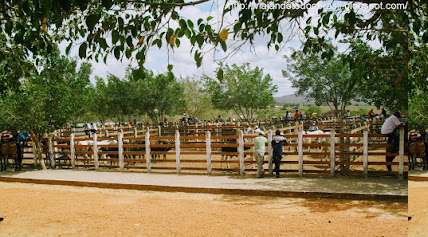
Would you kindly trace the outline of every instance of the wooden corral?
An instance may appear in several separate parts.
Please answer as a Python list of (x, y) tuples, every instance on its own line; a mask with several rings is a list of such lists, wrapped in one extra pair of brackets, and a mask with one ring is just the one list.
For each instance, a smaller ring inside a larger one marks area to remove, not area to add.
[[(146, 172), (163, 172), (215, 174), (227, 173), (246, 174), (256, 172), (256, 162), (253, 156), (253, 139), (256, 134), (244, 134), (245, 126), (241, 125), (217, 126), (200, 126), (196, 125), (173, 129), (164, 127), (111, 129), (106, 132), (101, 130), (90, 138), (77, 132), (67, 136), (58, 136), (53, 140), (54, 154), (55, 160), (61, 159), (68, 161), (67, 166), (73, 168), (80, 167), (93, 169), (104, 168), (113, 168), (135, 170), (142, 170)], [(284, 148), (284, 157), (282, 161), (281, 172), (294, 173), (301, 175), (308, 173), (320, 173), (332, 175), (336, 174), (345, 157), (348, 159), (351, 173), (362, 176), (373, 175), (381, 175), (386, 173), (386, 165), (385, 158), (387, 145), (385, 136), (368, 130), (370, 125), (364, 124), (363, 128), (354, 130), (348, 133), (340, 133), (331, 128), (327, 134), (304, 134), (303, 127), (300, 123), (292, 126), (280, 128), (289, 142)], [(404, 150), (404, 139), (400, 151), (392, 165), (395, 172), (401, 177), (407, 173)], [(271, 153), (271, 146), (267, 144), (265, 160), (265, 168), (267, 172), (272, 172), (272, 164), (268, 158)], [(270, 142), (272, 138), (273, 130), (270, 129), (267, 135)]]

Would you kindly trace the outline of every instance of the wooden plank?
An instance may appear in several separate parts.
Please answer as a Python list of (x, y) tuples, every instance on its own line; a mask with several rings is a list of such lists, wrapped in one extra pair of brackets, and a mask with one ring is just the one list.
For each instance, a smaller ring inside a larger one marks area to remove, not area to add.
[(405, 133), (404, 128), (405, 127), (401, 126), (399, 132), (400, 130), (399, 139), (399, 179), (401, 179), (403, 178), (404, 168), (404, 137)]
[(75, 163), (76, 163), (75, 159), (76, 157), (75, 152), (75, 148), (74, 133), (72, 133), (70, 137), (70, 155), (72, 168), (75, 168)]
[(97, 133), (94, 133), (93, 136), (93, 156), (95, 169), (98, 169), (99, 167), (99, 163), (98, 158), (99, 160), (98, 151), (98, 146), (97, 137)]
[(335, 149), (336, 141), (335, 130), (332, 130), (330, 136), (330, 175), (333, 176), (335, 175), (336, 163), (336, 154)]
[(210, 175), (212, 172), (212, 164), (211, 147), (211, 133), (212, 132), (208, 131), (206, 133), (206, 153), (207, 169), (207, 173)]
[(367, 177), (368, 173), (368, 130), (364, 130), (363, 133), (363, 164), (364, 176)]
[(151, 162), (150, 145), (150, 129), (147, 129), (145, 136), (145, 151), (146, 165), (147, 173), (150, 173), (151, 171)]
[(120, 169), (124, 169), (124, 162), (123, 145), (123, 131), (121, 130), (118, 134), (118, 153), (119, 163), (119, 167)]
[(244, 154), (244, 135), (242, 130), (239, 130), (239, 138), (237, 142), (238, 142), (239, 148), (238, 146), (239, 160), (239, 168), (240, 174), (242, 177), (245, 173)]
[(177, 174), (180, 174), (181, 169), (180, 160), (180, 135), (179, 130), (176, 130), (175, 139), (175, 143), (176, 159), (176, 170)]
[(299, 176), (303, 176), (303, 129), (300, 127), (298, 131), (298, 151), (299, 169), (298, 167), (299, 172)]

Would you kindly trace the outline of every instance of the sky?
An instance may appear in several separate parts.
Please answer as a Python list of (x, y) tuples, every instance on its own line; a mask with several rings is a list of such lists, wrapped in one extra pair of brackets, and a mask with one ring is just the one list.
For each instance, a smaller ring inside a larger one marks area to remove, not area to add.
[[(274, 96), (280, 96), (294, 94), (296, 90), (291, 85), (289, 79), (283, 77), (282, 71), (286, 66), (286, 61), (283, 55), (289, 55), (293, 51), (301, 48), (303, 39), (301, 32), (296, 28), (292, 28), (290, 22), (284, 22), (279, 26), (284, 36), (285, 44), (279, 51), (267, 49), (267, 38), (261, 36), (256, 38), (252, 45), (245, 45), (237, 52), (233, 55), (226, 58), (223, 63), (230, 64), (239, 64), (248, 63), (253, 67), (260, 67), (273, 78), (273, 82), (277, 85), (278, 91)], [(197, 79), (204, 75), (214, 76), (216, 68), (220, 59), (224, 59), (225, 55), (221, 49), (213, 50), (206, 53), (201, 67), (197, 68), (192, 55), (190, 52), (191, 45), (187, 40), (181, 40), (181, 47), (169, 51), (164, 47), (160, 49), (156, 48), (152, 48), (147, 55), (146, 60), (145, 67), (150, 70), (159, 73), (166, 72), (169, 58), (169, 63), (174, 65), (173, 70), (174, 74), (178, 77), (191, 77)], [(102, 62), (89, 61), (92, 65), (92, 80), (96, 76), (105, 77), (110, 74), (123, 78), (129, 65), (136, 66), (136, 60), (127, 60), (126, 58), (121, 61), (116, 60), (114, 56), (110, 54), (106, 64)], [(223, 6), (221, 0), (211, 2), (196, 6), (185, 7), (181, 10), (180, 14), (190, 19), (205, 18), (210, 15), (214, 16), (214, 21), (219, 18), (221, 8), (215, 5)], [(317, 6), (310, 8), (307, 17), (311, 16), (316, 19), (318, 9), (320, 4), (329, 4), (328, 2), (318, 3)], [(70, 56), (77, 58), (78, 45), (73, 45)], [(232, 14), (225, 17), (225, 24), (232, 23), (234, 18)], [(228, 39), (228, 45), (234, 44), (233, 40)], [(61, 43), (61, 47), (64, 51), (66, 45)], [(301, 20), (304, 28), (305, 18)]]

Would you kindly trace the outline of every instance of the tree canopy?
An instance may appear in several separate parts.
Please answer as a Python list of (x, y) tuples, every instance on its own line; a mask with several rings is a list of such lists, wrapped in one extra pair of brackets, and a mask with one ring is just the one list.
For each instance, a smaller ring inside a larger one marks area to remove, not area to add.
[[(8, 41), (16, 45), (21, 45), (27, 54), (38, 55), (51, 52), (55, 44), (64, 41), (69, 43), (67, 49), (69, 51), (73, 43), (79, 45), (79, 54), (81, 58), (104, 58), (109, 54), (114, 54), (116, 58), (127, 57), (135, 57), (143, 64), (149, 48), (167, 46), (171, 48), (179, 47), (182, 40), (188, 40), (192, 46), (192, 51), (197, 65), (201, 64), (204, 44), (227, 49), (229, 35), (242, 41), (252, 43), (257, 35), (266, 35), (268, 47), (279, 49), (285, 38), (280, 26), (285, 22), (298, 25), (305, 36), (305, 51), (311, 48), (321, 50), (327, 38), (327, 32), (334, 32), (335, 37), (354, 37), (379, 40), (386, 49), (393, 48), (399, 50), (402, 60), (406, 61), (409, 56), (408, 41), (420, 36), (422, 42), (428, 43), (428, 33), (425, 16), (427, 9), (427, 2), (420, 0), (411, 1), (393, 0), (375, 1), (359, 0), (353, 1), (347, 6), (339, 6), (333, 9), (321, 0), (299, 1), (285, 1), (299, 7), (289, 8), (276, 8), (266, 9), (248, 7), (258, 1), (235, 0), (222, 2), (220, 19), (210, 16), (206, 18), (189, 19), (181, 13), (181, 9), (207, 4), (220, 3), (215, 0), (134, 1), (120, 0), (87, 1), (83, 0), (71, 0), (59, 1), (51, 0), (31, 1), (3, 0), (0, 9), (1, 16), (0, 23), (1, 34), (5, 35)], [(395, 9), (373, 8), (369, 14), (358, 11), (358, 5), (381, 3), (400, 3), (405, 4), (406, 9)], [(309, 8), (302, 5), (316, 3), (320, 6), (318, 12), (320, 16), (318, 19), (306, 18)], [(224, 18), (232, 15), (233, 19), (232, 24), (225, 24)], [(273, 0), (265, 3), (273, 5), (284, 3), (282, 0)], [(306, 19), (306, 24), (302, 23), (302, 19)]]
[(234, 65), (227, 65), (217, 70), (221, 70), (223, 75), (221, 79), (215, 78), (205, 77), (206, 87), (208, 93), (210, 94), (213, 105), (220, 109), (232, 110), (241, 118), (246, 121), (253, 121), (257, 112), (261, 109), (265, 108), (274, 104), (273, 94), (277, 91), (277, 86), (273, 84), (272, 79), (269, 75), (264, 73), (263, 70), (257, 67), (252, 68), (248, 64), (240, 66)]
[[(361, 78), (353, 77), (348, 62), (344, 60), (344, 56), (336, 52), (336, 49), (331, 49), (337, 54), (331, 57), (323, 59), (320, 53), (305, 54), (301, 51), (294, 52), (292, 56), (290, 79), (294, 88), (298, 89), (297, 93), (306, 97), (314, 100), (317, 105), (327, 104), (338, 116), (341, 116), (345, 110), (346, 106), (351, 104), (351, 101), (358, 99), (358, 93), (356, 89), (359, 86)], [(289, 75), (285, 71), (283, 75)]]
[[(412, 96), (426, 90), (427, 74), (426, 45), (428, 41), (428, 2), (421, 0), (408, 1), (398, 0), (377, 0), (335, 1), (334, 7), (320, 0), (300, 1), (285, 1), (296, 5), (309, 4), (319, 4), (318, 16), (308, 16), (309, 8), (279, 8), (267, 9), (247, 7), (259, 1), (234, 0), (230, 1), (202, 0), (145, 1), (109, 0), (98, 1), (70, 0), (59, 1), (51, 0), (26, 1), (10, 0), (1, 0), (0, 8), (0, 69), (6, 72), (0, 78), (0, 94), (19, 88), (21, 79), (27, 74), (44, 63), (44, 58), (56, 50), (59, 43), (67, 44), (66, 53), (76, 46), (81, 59), (106, 60), (108, 55), (114, 55), (117, 59), (134, 58), (143, 66), (148, 52), (151, 48), (166, 47), (172, 51), (180, 46), (185, 39), (191, 46), (190, 52), (193, 56), (197, 66), (201, 65), (205, 52), (218, 48), (229, 52), (245, 43), (253, 44), (257, 36), (261, 35), (265, 37), (267, 47), (278, 50), (287, 43), (282, 26), (286, 24), (294, 26), (303, 36), (303, 52), (307, 54), (319, 53), (322, 59), (335, 58), (335, 53), (329, 45), (331, 38), (349, 44), (356, 39), (377, 43), (381, 46), (376, 50), (369, 50), (362, 45), (353, 44), (352, 49), (355, 55), (345, 58), (352, 65), (359, 67), (359, 72), (351, 68), (354, 76), (365, 78), (361, 85), (366, 85), (365, 90), (360, 90), (367, 102), (377, 105), (381, 103), (380, 98), (387, 104), (403, 111), (407, 111), (407, 91)], [(191, 19), (182, 13), (182, 9), (209, 4), (221, 4), (219, 17), (196, 17)], [(402, 4), (403, 9), (388, 9), (372, 6), (387, 3)], [(271, 0), (265, 4), (283, 4), (283, 0)], [(360, 10), (361, 5), (373, 7), (369, 11)], [(219, 70), (218, 76), (220, 80), (224, 73)], [(231, 43), (238, 40), (237, 46)], [(247, 6), (239, 9), (240, 5)], [(384, 100), (389, 95), (390, 99)]]

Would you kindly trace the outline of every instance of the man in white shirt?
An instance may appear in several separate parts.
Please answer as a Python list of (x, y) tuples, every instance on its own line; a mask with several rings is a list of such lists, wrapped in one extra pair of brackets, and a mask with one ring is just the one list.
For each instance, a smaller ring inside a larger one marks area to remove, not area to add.
[(257, 158), (257, 178), (263, 178), (264, 174), (264, 169), (263, 167), (264, 161), (265, 147), (267, 140), (264, 136), (264, 132), (260, 130), (259, 129), (258, 135), (254, 140), (255, 149), (255, 153)]
[(399, 132), (397, 128), (403, 123), (400, 120), (401, 116), (399, 112), (394, 112), (391, 116), (386, 119), (383, 124), (381, 129), (381, 133), (388, 136), (388, 145), (387, 149), (386, 160), (388, 172), (390, 175), (392, 171), (391, 164), (394, 159), (396, 155), (394, 154), (398, 153), (399, 147)]
[(381, 129), (381, 133), (385, 135), (388, 135), (394, 132), (394, 131), (398, 126), (402, 124), (402, 122), (398, 119), (401, 117), (399, 112), (396, 112), (393, 114), (385, 120), (383, 124)]

